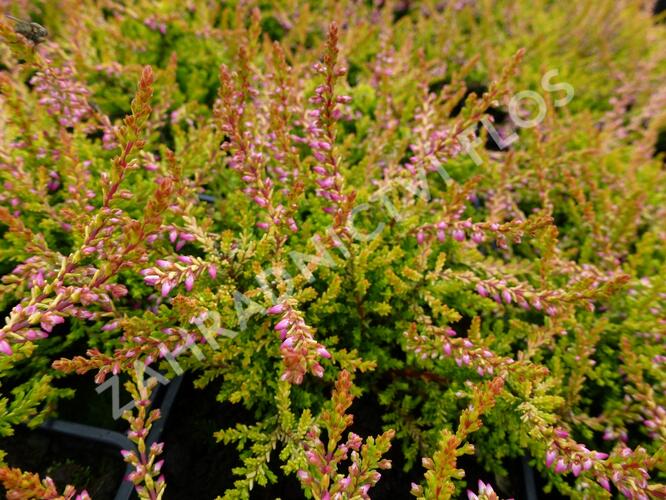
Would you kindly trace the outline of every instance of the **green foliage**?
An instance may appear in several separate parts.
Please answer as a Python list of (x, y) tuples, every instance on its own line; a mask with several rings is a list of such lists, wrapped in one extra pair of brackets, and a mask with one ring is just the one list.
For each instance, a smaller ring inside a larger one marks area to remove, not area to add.
[[(664, 496), (665, 442), (666, 201), (663, 138), (666, 128), (666, 28), (640, 0), (586, 0), (565, 5), (548, 0), (423, 2), (280, 1), (272, 2), (137, 1), (130, 4), (62, 1), (11, 4), (6, 12), (44, 24), (50, 35), (36, 46), (9, 17), (0, 17), (0, 304), (7, 317), (0, 329), (0, 435), (11, 435), (17, 425), (37, 426), (56, 411), (70, 376), (95, 373), (97, 383), (119, 374), (129, 375), (136, 409), (127, 415), (137, 449), (125, 455), (140, 495), (153, 498), (165, 491), (156, 449), (147, 450), (142, 434), (159, 415), (147, 411), (143, 363), (170, 377), (187, 370), (200, 388), (216, 381), (218, 402), (244, 406), (249, 420), (232, 422), (213, 437), (238, 451), (235, 485), (221, 498), (250, 498), (252, 489), (295, 474), (308, 498), (366, 498), (392, 463), (384, 457), (392, 446), (409, 473), (422, 464), (426, 476), (411, 490), (418, 498), (452, 498), (467, 481), (458, 457), (468, 455), (484, 473), (506, 476), (508, 461), (528, 454), (548, 486), (574, 498), (606, 498), (616, 491), (633, 498)], [(46, 479), (3, 466), (0, 478), (9, 490), (57, 493)], [(354, 433), (355, 397), (382, 416), (374, 437)], [(479, 484), (478, 498), (498, 498), (489, 485)]]

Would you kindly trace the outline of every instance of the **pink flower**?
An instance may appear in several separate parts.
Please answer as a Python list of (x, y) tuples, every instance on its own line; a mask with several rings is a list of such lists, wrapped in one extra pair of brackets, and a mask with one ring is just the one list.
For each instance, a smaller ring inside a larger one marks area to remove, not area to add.
[(555, 450), (549, 450), (546, 455), (546, 459), (545, 463), (548, 468), (550, 468), (557, 456), (557, 454)]
[(276, 315), (282, 313), (286, 310), (286, 308), (285, 304), (281, 303), (268, 308), (266, 312), (268, 313), (266, 314)]
[(5, 339), (1, 339), (0, 342), (0, 352), (4, 353), (5, 355), (10, 356), (14, 353), (10, 345)]
[(582, 469), (582, 467), (579, 463), (575, 462), (572, 466), (571, 469), (575, 477), (578, 477)]
[(261, 196), (258, 195), (253, 198), (256, 203), (263, 208), (265, 208), (267, 205), (268, 207), (268, 200), (265, 198)]
[(331, 357), (331, 355), (325, 347), (321, 347), (317, 349), (317, 353), (322, 357), (328, 359), (332, 358)]
[(164, 281), (161, 288), (161, 293), (162, 297), (166, 297), (169, 293), (173, 287), (173, 285), (168, 281)]
[(461, 229), (454, 229), (452, 233), (455, 240), (461, 242), (465, 240), (465, 232)]
[(152, 286), (156, 285), (159, 281), (160, 280), (159, 276), (155, 275), (149, 275), (144, 278), (145, 283), (150, 286)]
[(43, 330), (50, 333), (52, 331), (53, 327), (64, 322), (64, 318), (58, 315), (53, 313), (48, 312), (43, 315), (41, 319), (40, 324)]
[(610, 483), (606, 477), (599, 477), (597, 480), (600, 485), (605, 489), (610, 492), (611, 491), (610, 484)]
[(277, 330), (285, 330), (290, 326), (291, 322), (286, 318), (284, 318), (275, 325), (274, 329)]

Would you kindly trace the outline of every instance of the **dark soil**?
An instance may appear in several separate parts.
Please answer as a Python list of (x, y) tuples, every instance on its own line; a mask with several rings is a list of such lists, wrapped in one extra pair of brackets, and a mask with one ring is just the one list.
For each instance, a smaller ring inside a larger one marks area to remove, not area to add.
[(7, 452), (6, 460), (9, 465), (27, 471), (39, 473), (42, 478), (47, 475), (52, 478), (61, 491), (66, 484), (73, 484), (79, 489), (85, 488), (93, 499), (113, 499), (125, 471), (125, 465), (117, 449), (36, 429), (32, 430), (22, 427), (18, 427), (14, 436), (0, 440), (0, 448)]

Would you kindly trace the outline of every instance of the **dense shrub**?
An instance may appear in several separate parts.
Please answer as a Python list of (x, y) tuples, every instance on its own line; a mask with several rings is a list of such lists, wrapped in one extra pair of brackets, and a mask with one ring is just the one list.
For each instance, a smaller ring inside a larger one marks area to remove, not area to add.
[[(141, 498), (159, 498), (170, 490), (160, 470), (169, 445), (146, 446), (147, 431), (161, 415), (148, 404), (156, 370), (168, 378), (191, 371), (200, 387), (219, 382), (218, 402), (244, 406), (252, 421), (233, 422), (209, 438), (238, 445), (237, 482), (222, 498), (248, 498), (253, 487), (277, 481), (276, 471), (299, 479), (305, 497), (321, 499), (366, 498), (391, 464), (386, 452), (398, 449), (406, 470), (426, 472), (420, 484), (404, 485), (416, 498), (450, 498), (469, 488), (471, 498), (497, 498), (490, 484), (467, 484), (458, 457), (470, 454), (488, 479), (505, 477), (507, 460), (528, 455), (548, 488), (576, 498), (663, 498), (665, 457), (666, 197), (663, 151), (666, 126), (666, 35), (647, 3), (640, 0), (387, 2), (102, 2), (61, 0), (49, 2), (3, 2), (3, 12), (44, 25), (48, 32), (8, 17), (0, 18), (0, 234), (0, 305), (8, 314), (0, 330), (3, 397), (0, 401), (0, 435), (9, 436), (19, 424), (35, 427), (56, 413), (76, 375), (94, 373), (97, 384), (124, 373), (136, 405), (125, 413), (136, 448), (122, 453)], [(56, 498), (54, 482), (15, 468), (7, 455), (0, 477), (11, 498)], [(354, 398), (375, 397), (383, 412), (383, 433), (362, 437), (350, 431)]]

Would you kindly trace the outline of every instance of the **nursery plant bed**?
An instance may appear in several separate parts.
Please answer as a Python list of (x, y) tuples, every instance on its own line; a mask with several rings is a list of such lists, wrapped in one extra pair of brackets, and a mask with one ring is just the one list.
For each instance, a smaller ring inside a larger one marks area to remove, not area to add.
[[(8, 498), (132, 498), (368, 499), (501, 498), (552, 500), (571, 497), (666, 497), (662, 461), (666, 412), (663, 330), (666, 266), (665, 115), (666, 29), (663, 1), (581, 0), (565, 10), (549, 0), (352, 2), (295, 0), (286, 9), (269, 2), (192, 2), (189, 8), (168, 0), (157, 9), (150, 0), (131, 7), (78, 1), (76, 15), (69, 16), (54, 2), (11, 2), (0, 14), (0, 344), (0, 435), (0, 473)], [(184, 378), (147, 385), (141, 363), (166, 368)]]

